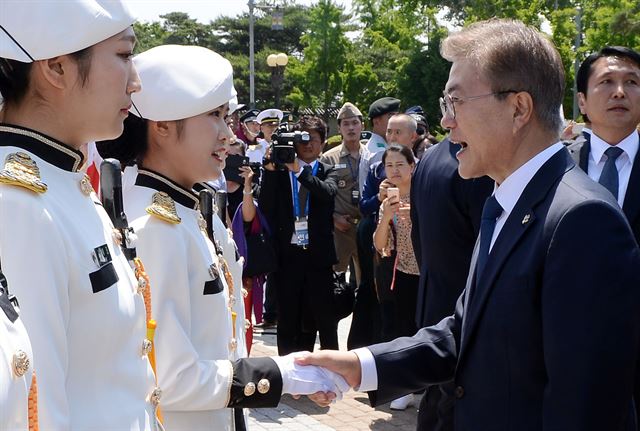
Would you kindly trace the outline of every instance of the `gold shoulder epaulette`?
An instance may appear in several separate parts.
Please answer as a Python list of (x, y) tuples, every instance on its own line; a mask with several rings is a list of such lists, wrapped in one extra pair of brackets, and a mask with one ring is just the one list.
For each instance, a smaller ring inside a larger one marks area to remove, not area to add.
[(35, 161), (26, 153), (20, 152), (10, 154), (6, 157), (4, 166), (0, 174), (0, 183), (19, 186), (26, 188), (37, 193), (43, 193), (47, 191), (48, 186), (42, 182), (39, 169)]
[(165, 192), (157, 192), (153, 194), (152, 200), (152, 204), (146, 208), (146, 212), (151, 215), (155, 216), (171, 224), (179, 224), (181, 220), (177, 213), (174, 200)]

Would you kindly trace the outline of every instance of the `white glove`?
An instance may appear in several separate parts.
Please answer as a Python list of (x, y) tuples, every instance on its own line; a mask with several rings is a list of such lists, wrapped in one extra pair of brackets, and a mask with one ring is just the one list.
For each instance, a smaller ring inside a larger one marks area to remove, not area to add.
[(326, 369), (314, 365), (306, 366), (298, 365), (294, 362), (295, 358), (302, 356), (303, 352), (295, 352), (283, 357), (272, 357), (279, 368), (282, 377), (283, 385), (282, 394), (303, 395), (309, 395), (318, 392), (332, 392), (336, 394), (336, 400), (342, 399), (342, 393), (347, 391), (351, 388), (344, 379), (340, 375)]

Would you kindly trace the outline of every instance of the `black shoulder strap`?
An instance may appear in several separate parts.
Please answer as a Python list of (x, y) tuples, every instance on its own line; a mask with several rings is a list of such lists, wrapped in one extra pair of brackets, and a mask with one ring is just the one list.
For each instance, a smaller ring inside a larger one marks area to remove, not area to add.
[(2, 272), (0, 264), (0, 307), (4, 312), (7, 317), (11, 322), (15, 322), (18, 316), (16, 309), (18, 307), (18, 303), (16, 298), (9, 294), (8, 285), (6, 278)]

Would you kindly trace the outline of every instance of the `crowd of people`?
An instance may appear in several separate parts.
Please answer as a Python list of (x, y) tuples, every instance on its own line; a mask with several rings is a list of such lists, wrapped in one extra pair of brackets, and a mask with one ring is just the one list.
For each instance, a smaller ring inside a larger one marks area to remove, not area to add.
[[(453, 64), (440, 104), (445, 139), (439, 142), (431, 135), (424, 111), (390, 96), (377, 99), (364, 114), (352, 102), (343, 103), (336, 118), (340, 140), (330, 140), (326, 121), (315, 115), (292, 116), (272, 107), (260, 110), (238, 104), (230, 62), (204, 47), (163, 45), (133, 56), (135, 37), (126, 1), (73, 1), (60, 3), (39, 1), (13, 4), (0, 15), (0, 161), (0, 404), (0, 429), (187, 429), (246, 430), (246, 408), (276, 406), (283, 394), (305, 395), (324, 407), (352, 387), (368, 392), (372, 406), (391, 401), (391, 409), (403, 410), (420, 400), (418, 430), (636, 430), (640, 393), (640, 54), (631, 48), (608, 46), (587, 57), (575, 75), (584, 127), (563, 123), (564, 69), (554, 45), (539, 32), (516, 21), (492, 20), (474, 24), (444, 39), (441, 54)], [(278, 357), (250, 358), (254, 327), (276, 327)], [(339, 351), (337, 327), (345, 312), (352, 315), (346, 351)]]

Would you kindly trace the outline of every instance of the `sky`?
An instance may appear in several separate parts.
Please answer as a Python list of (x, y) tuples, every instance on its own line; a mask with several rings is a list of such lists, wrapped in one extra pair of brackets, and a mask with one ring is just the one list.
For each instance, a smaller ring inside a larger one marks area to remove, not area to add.
[[(204, 24), (207, 24), (221, 15), (231, 16), (235, 16), (244, 12), (248, 12), (248, 0), (129, 0), (128, 3), (132, 11), (139, 21), (158, 21), (160, 15), (177, 11), (187, 13), (190, 17), (195, 19)], [(350, 12), (351, 4), (351, 0), (337, 0), (336, 3), (344, 5)], [(310, 5), (318, 1), (315, 0), (297, 0), (297, 4)], [(255, 0), (255, 3), (262, 3), (262, 0)]]

